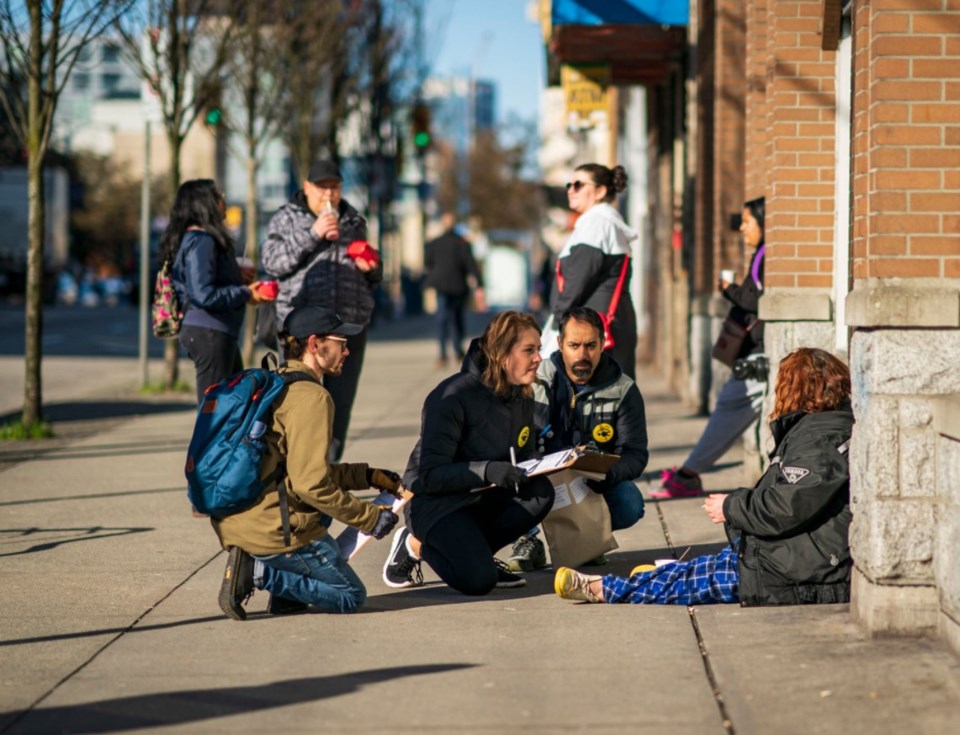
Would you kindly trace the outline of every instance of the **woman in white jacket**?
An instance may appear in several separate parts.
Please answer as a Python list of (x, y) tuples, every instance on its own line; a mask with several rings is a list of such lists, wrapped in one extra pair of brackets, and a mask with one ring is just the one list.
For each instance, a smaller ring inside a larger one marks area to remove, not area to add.
[[(567, 189), (569, 207), (580, 214), (573, 231), (558, 258), (550, 303), (550, 312), (555, 323), (559, 323), (560, 316), (571, 307), (587, 306), (598, 312), (605, 323), (608, 340), (605, 346), (627, 375), (635, 379), (636, 318), (629, 290), (631, 272), (630, 244), (639, 234), (627, 225), (612, 204), (627, 185), (627, 175), (622, 165), (611, 168), (595, 163), (580, 165)], [(558, 345), (545, 334), (544, 354), (552, 353)]]

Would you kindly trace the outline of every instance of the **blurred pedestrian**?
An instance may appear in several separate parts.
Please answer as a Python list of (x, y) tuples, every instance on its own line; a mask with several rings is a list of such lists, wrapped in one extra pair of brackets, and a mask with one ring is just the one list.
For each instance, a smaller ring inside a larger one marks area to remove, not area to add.
[(237, 261), (235, 244), (225, 226), (225, 198), (212, 179), (195, 179), (183, 183), (178, 189), (167, 226), (160, 239), (161, 258), (173, 261), (172, 276), (173, 284), (186, 311), (178, 340), (195, 365), (198, 403), (208, 387), (241, 370), (243, 366), (238, 343), (246, 303), (260, 304), (271, 299), (270, 295), (252, 275), (243, 273)]
[(758, 428), (763, 399), (767, 388), (762, 322), (758, 319), (759, 299), (763, 289), (765, 243), (764, 238), (765, 202), (763, 197), (745, 202), (740, 229), (747, 249), (753, 251), (747, 273), (742, 283), (732, 283), (721, 278), (718, 284), (721, 293), (732, 305), (729, 316), (747, 331), (733, 373), (720, 390), (715, 407), (697, 443), (681, 466), (668, 469), (662, 473), (662, 487), (650, 493), (651, 497), (661, 499), (698, 496), (704, 491), (700, 474), (710, 468), (748, 430)]
[(367, 330), (374, 312), (374, 287), (383, 279), (383, 269), (377, 252), (368, 246), (366, 220), (342, 196), (342, 177), (338, 166), (331, 160), (321, 160), (311, 166), (301, 189), (275, 213), (269, 224), (266, 240), (261, 247), (262, 264), (266, 272), (280, 281), (276, 307), (276, 320), (280, 325), (294, 306), (317, 305), (334, 309), (341, 318), (365, 327), (360, 333), (349, 337), (348, 346), (352, 357), (339, 376), (327, 375), (323, 381), (336, 406), (329, 460), (334, 463), (341, 458), (362, 369), (367, 341)]
[(447, 212), (440, 217), (444, 231), (442, 235), (426, 243), (424, 251), (425, 286), (434, 288), (437, 294), (437, 310), (439, 353), (437, 364), (439, 368), (446, 367), (448, 358), (447, 347), (448, 335), (458, 364), (464, 355), (463, 344), (465, 332), (465, 309), (472, 289), (475, 308), (479, 311), (485, 310), (483, 283), (470, 243), (459, 233), (454, 214)]
[[(559, 255), (551, 295), (550, 310), (554, 325), (558, 323), (562, 314), (570, 308), (584, 306), (594, 309), (604, 320), (608, 343), (606, 347), (630, 379), (636, 379), (635, 356), (637, 341), (636, 319), (629, 288), (631, 272), (630, 243), (638, 238), (637, 232), (628, 226), (613, 205), (618, 194), (626, 189), (628, 178), (624, 168), (618, 165), (611, 169), (601, 164), (589, 163), (577, 167), (572, 181), (566, 185), (569, 207), (580, 215), (569, 238)], [(553, 329), (544, 335), (545, 357), (556, 349), (556, 334)]]
[(768, 469), (753, 488), (743, 488), (728, 494), (710, 494), (705, 500), (703, 509), (714, 524), (725, 524), (731, 543), (719, 553), (651, 568), (642, 566), (634, 569), (630, 577), (584, 575), (562, 566), (555, 574), (555, 591), (560, 597), (590, 602), (692, 605), (735, 601), (745, 605), (771, 605), (849, 603), (852, 559), (849, 546), (850, 507), (848, 450), (854, 422), (850, 401), (850, 373), (845, 363), (821, 349), (801, 348), (787, 355), (780, 364), (770, 427), (776, 443)]

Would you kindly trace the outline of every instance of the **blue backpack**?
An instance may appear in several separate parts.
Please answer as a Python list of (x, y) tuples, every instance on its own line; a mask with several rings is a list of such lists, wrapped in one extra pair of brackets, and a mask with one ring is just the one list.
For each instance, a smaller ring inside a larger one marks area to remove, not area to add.
[(251, 507), (273, 484), (279, 493), (285, 540), (289, 545), (289, 518), (285, 492), (280, 492), (285, 469), (283, 462), (268, 476), (261, 479), (261, 463), (268, 450), (265, 435), (270, 422), (274, 402), (291, 382), (315, 379), (302, 372), (281, 374), (269, 369), (266, 357), (262, 367), (244, 370), (208, 389), (199, 408), (186, 460), (185, 473), (188, 484), (188, 498), (197, 511), (215, 518), (221, 518)]

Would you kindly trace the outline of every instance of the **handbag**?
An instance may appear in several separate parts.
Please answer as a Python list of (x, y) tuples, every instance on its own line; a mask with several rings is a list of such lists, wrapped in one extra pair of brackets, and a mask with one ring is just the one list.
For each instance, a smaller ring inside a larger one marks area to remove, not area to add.
[(181, 329), (183, 320), (183, 313), (178, 296), (173, 286), (172, 279), (172, 263), (170, 259), (164, 260), (156, 277), (151, 312), (152, 329), (155, 337), (160, 338), (176, 338)]
[(549, 476), (555, 488), (555, 501), (550, 512), (541, 522), (554, 570), (561, 566), (576, 567), (607, 552), (619, 547), (613, 535), (609, 509), (602, 495), (595, 492), (586, 484), (586, 476), (570, 469)]
[(601, 321), (603, 322), (605, 333), (605, 338), (603, 346), (603, 350), (610, 350), (616, 344), (611, 332), (611, 327), (614, 320), (623, 288), (630, 259), (629, 256), (624, 256), (624, 260), (616, 286), (607, 310), (606, 314), (600, 314)]
[(711, 351), (711, 357), (732, 368), (738, 358), (743, 344), (754, 327), (758, 324), (760, 320), (756, 320), (750, 325), (745, 327), (735, 320), (732, 316), (728, 315), (723, 321), (720, 333)]

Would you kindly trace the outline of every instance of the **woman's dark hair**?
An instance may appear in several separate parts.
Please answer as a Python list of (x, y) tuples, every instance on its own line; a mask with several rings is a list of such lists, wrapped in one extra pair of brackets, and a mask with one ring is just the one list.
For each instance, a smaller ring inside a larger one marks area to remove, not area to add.
[(610, 168), (601, 164), (591, 163), (578, 166), (575, 170), (587, 172), (595, 185), (607, 187), (607, 194), (602, 201), (612, 202), (618, 194), (625, 190), (628, 182), (628, 177), (624, 168), (620, 165)]
[(840, 360), (829, 352), (814, 348), (799, 348), (790, 353), (780, 362), (775, 392), (775, 405), (769, 418), (774, 419), (794, 412), (816, 413), (835, 409), (850, 398), (851, 384), (849, 368)]
[[(760, 197), (748, 201), (744, 203), (744, 208), (749, 210), (754, 219), (756, 220), (764, 236), (765, 232), (765, 197)], [(764, 239), (762, 235), (761, 242)]]
[[(522, 332), (527, 329), (534, 329), (540, 334), (540, 327), (536, 319), (532, 315), (515, 311), (506, 311), (495, 316), (488, 325), (479, 341), (487, 363), (484, 369), (482, 377), (483, 382), (491, 388), (496, 396), (504, 396), (511, 390), (504, 365), (504, 361), (518, 340)], [(533, 392), (530, 387), (526, 386), (524, 392)]]
[(181, 240), (189, 227), (197, 227), (206, 231), (223, 251), (232, 254), (235, 250), (235, 245), (224, 223), (223, 196), (212, 179), (195, 179), (184, 182), (178, 189), (169, 217), (169, 222), (161, 237), (160, 244), (160, 251), (162, 260), (172, 260), (178, 252)]

